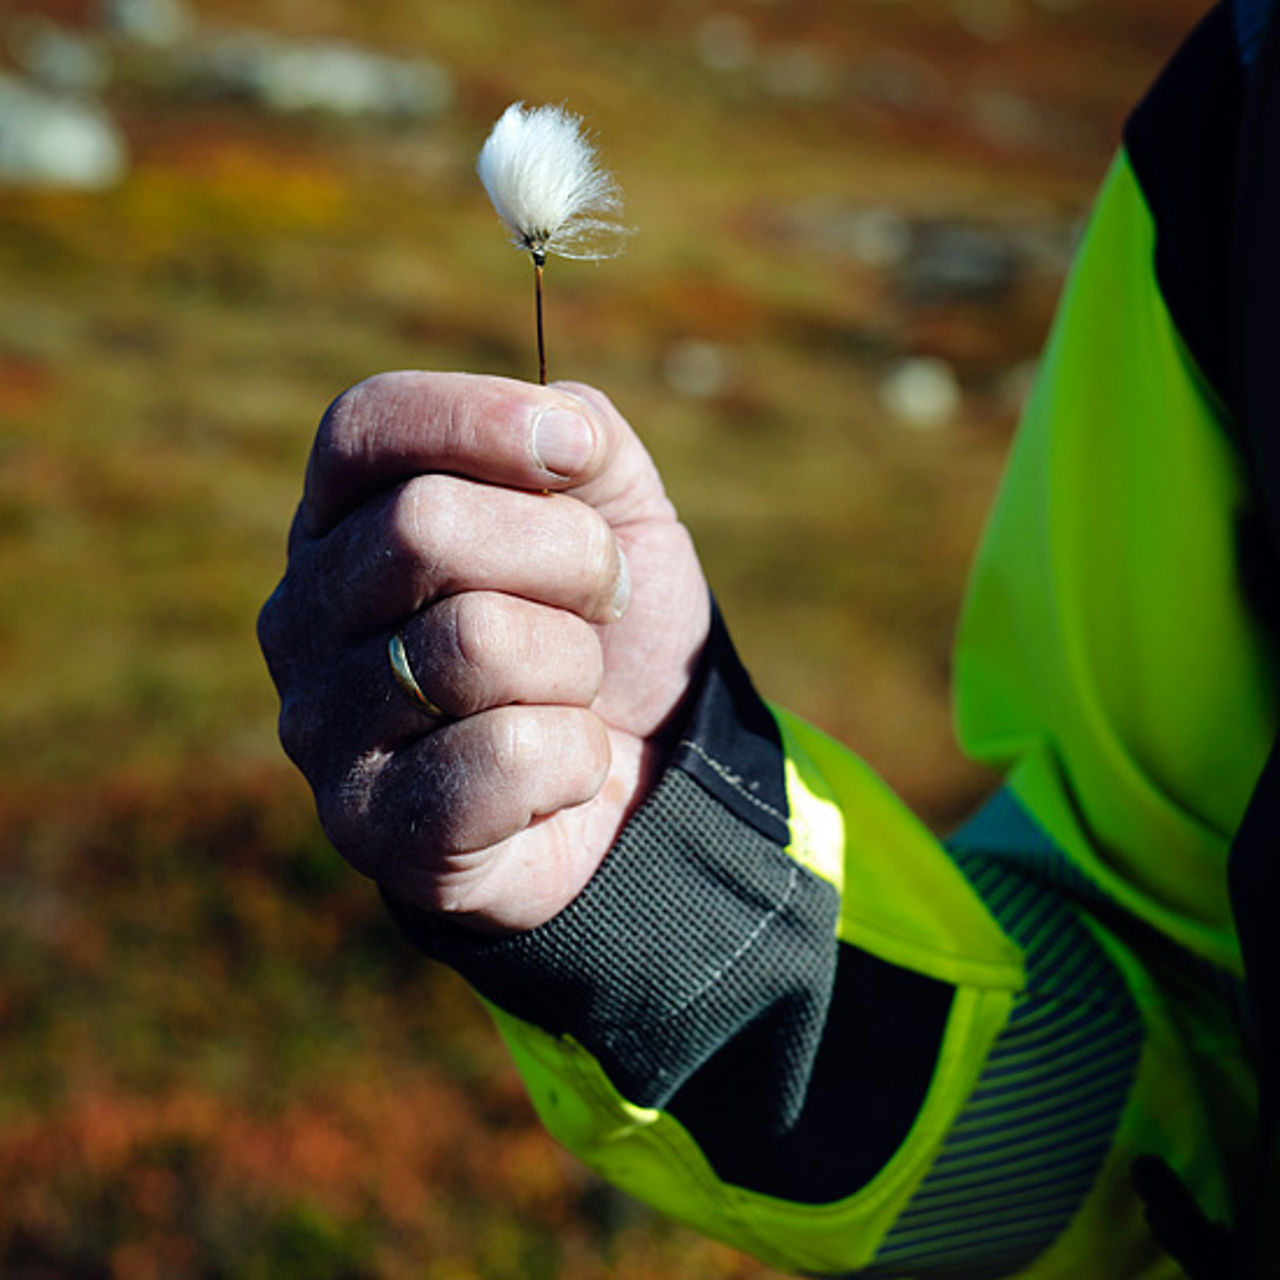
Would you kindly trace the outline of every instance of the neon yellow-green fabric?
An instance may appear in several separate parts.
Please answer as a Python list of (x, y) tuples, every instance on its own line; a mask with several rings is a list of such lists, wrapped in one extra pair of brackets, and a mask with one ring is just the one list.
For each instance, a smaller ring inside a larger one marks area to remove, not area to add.
[(792, 856), (817, 871), (834, 852), (838, 863), (842, 905), (838, 933), (842, 940), (885, 959), (951, 983), (1008, 991), (1022, 985), (1022, 963), (1017, 947), (1007, 939), (953, 863), (940, 855), (937, 840), (867, 766), (844, 747), (787, 712), (775, 708), (787, 761)]
[(860, 1193), (832, 1205), (798, 1205), (721, 1183), (683, 1127), (669, 1114), (633, 1106), (620, 1096), (591, 1056), (568, 1037), (552, 1037), (490, 1006), (541, 1118), (551, 1133), (605, 1178), (704, 1234), (726, 1241), (784, 1270), (835, 1273), (865, 1265), (926, 1173), (950, 1125), (974, 1086), (989, 1047), (1003, 1026), (1022, 977), (1021, 957), (931, 835), (859, 758), (800, 720), (778, 711), (788, 765), (788, 799), (792, 814), (792, 854), (815, 870), (841, 868), (845, 905), (838, 928), (842, 938), (885, 959), (958, 985), (932, 1087), (912, 1131), (889, 1165)]
[(830, 1275), (865, 1266), (924, 1176), (951, 1121), (975, 1083), (987, 1051), (1007, 1016), (1012, 997), (1008, 990), (965, 987), (958, 991), (937, 1066), (937, 1077), (913, 1130), (888, 1166), (860, 1193), (830, 1205), (799, 1205), (732, 1186), (720, 1181), (684, 1128), (674, 1118), (657, 1110), (634, 1107), (619, 1095), (594, 1059), (568, 1037), (554, 1037), (489, 1006), (541, 1119), (552, 1135), (604, 1178), (670, 1216), (784, 1270)]
[(1234, 537), (1247, 492), (1240, 463), (1217, 405), (1191, 363), (1167, 314), (1154, 278), (1154, 229), (1135, 178), (1123, 155), (1112, 170), (1024, 422), (972, 576), (955, 663), (957, 723), (963, 746), (974, 758), (1010, 771), (1010, 786), (1065, 850), (1125, 907), (1215, 963), (1240, 971), (1223, 870), (1229, 844), (1276, 731), (1276, 663), (1237, 583)]
[[(1154, 278), (1152, 221), (1123, 154), (1109, 175), (1080, 254), (974, 572), (958, 641), (956, 704), (962, 741), (975, 758), (1003, 767), (1020, 802), (1080, 869), (1121, 907), (1207, 961), (1239, 971), (1223, 873), (1229, 840), (1276, 729), (1275, 655), (1267, 651), (1234, 579), (1234, 523), (1246, 491), (1220, 412), (1174, 332)], [(674, 1117), (627, 1103), (584, 1048), (491, 1009), (550, 1132), (611, 1181), (675, 1217), (785, 1270), (836, 1275), (866, 1266), (925, 1176), (974, 1084), (1023, 979), (1022, 955), (942, 848), (861, 761), (805, 724), (777, 712), (786, 757), (792, 857), (841, 890), (840, 938), (893, 963), (954, 984), (957, 990), (933, 1082), (915, 1126), (888, 1165), (855, 1195), (833, 1204), (800, 1206), (724, 1184)], [(1227, 1167), (1251, 1121), (1251, 1083), (1236, 1035), (1215, 1001), (1188, 995), (1178, 974), (1152, 963), (1139, 945), (1094, 921), (1089, 927), (1124, 974), (1147, 1025), (1136, 1081), (1097, 1181), (1068, 1229), (1022, 1275), (1029, 1279), (1173, 1277), (1179, 1270), (1152, 1242), (1128, 1185), (1128, 1161), (1160, 1140), (1168, 1150), (1170, 1117), (1176, 1117), (1175, 1164), (1210, 1214), (1228, 1212)]]

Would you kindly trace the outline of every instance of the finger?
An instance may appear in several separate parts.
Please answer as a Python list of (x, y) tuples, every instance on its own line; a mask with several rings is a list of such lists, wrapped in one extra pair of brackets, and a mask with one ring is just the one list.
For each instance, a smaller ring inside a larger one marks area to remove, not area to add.
[(400, 634), (409, 671), (423, 701), (400, 685), (385, 632), (341, 654), (319, 685), (309, 684), (282, 699), (278, 730), (285, 752), (304, 773), (322, 786), (333, 759), (368, 760), (405, 748), (448, 722), (506, 705), (591, 706), (603, 677), (603, 654), (596, 630), (573, 614), (494, 593), (469, 593), (447, 600), (413, 617)]
[(505, 705), (532, 704), (589, 707), (599, 691), (603, 673), (602, 649), (595, 630), (575, 614), (494, 592), (469, 592), (449, 598), (414, 616), (401, 632), (409, 664), (423, 692), (447, 717), (460, 718)]
[(536, 387), (511, 380), (456, 373), (403, 372), (379, 375), (353, 387), (332, 404), (321, 422), (309, 461), (303, 501), (299, 512), (298, 533), (318, 538), (373, 495), (419, 473), (443, 471), (501, 485), (532, 490), (561, 489), (598, 471), (610, 454), (612, 423), (599, 422), (590, 405), (564, 389)]
[(394, 753), (371, 752), (357, 760), (317, 793), (317, 806), (326, 834), (348, 861), (372, 877), (394, 884), (412, 869), (419, 886), (438, 874), (442, 881), (470, 857), (525, 829), (535, 818), (589, 801), (606, 781), (610, 756), (608, 736), (601, 722), (587, 710), (563, 707), (503, 707), (449, 724)]
[(589, 507), (568, 497), (503, 489), (438, 474), (417, 477), (359, 510), (323, 539), (298, 550), (295, 569), (321, 613), (333, 619), (343, 640), (352, 641), (392, 627), (432, 602), (470, 590), (501, 592), (576, 613), (590, 622), (611, 622), (621, 616), (629, 597), (629, 584), (619, 547), (606, 521)]

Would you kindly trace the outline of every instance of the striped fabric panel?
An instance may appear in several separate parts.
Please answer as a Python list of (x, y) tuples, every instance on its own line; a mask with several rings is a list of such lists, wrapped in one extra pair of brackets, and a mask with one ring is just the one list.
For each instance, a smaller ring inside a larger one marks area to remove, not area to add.
[(1247, 66), (1252, 64), (1258, 52), (1274, 0), (1233, 0), (1233, 16), (1236, 39), (1242, 61)]
[(1077, 1211), (1108, 1152), (1116, 1124), (1131, 1088), (1141, 1048), (1142, 1029), (1135, 1005), (1118, 971), (1066, 901), (1054, 880), (1070, 883), (1079, 874), (1025, 817), (1010, 798), (994, 800), (995, 810), (957, 836), (951, 856), (1025, 955), (1027, 985), (992, 1050), (978, 1085), (952, 1128), (930, 1172), (878, 1250), (872, 1266), (858, 1274), (868, 1279), (909, 1276), (922, 1280), (981, 1280), (1008, 1275), (1028, 1266), (1063, 1230)]
[(1243, 980), (1189, 951), (1126, 911), (1071, 861), (1008, 791), (1001, 789), (947, 842), (951, 851), (973, 851), (1023, 868), (1038, 881), (1056, 889), (1064, 898), (1085, 910), (1090, 916), (1151, 956), (1164, 956), (1169, 964), (1213, 991), (1228, 1009), (1247, 1044), (1255, 1043), (1256, 1037)]

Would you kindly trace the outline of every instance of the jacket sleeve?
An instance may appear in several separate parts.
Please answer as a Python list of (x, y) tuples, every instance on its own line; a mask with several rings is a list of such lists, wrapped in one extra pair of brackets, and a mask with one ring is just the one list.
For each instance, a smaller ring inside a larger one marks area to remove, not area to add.
[(785, 1269), (837, 1274), (867, 1263), (924, 1170), (950, 1115), (968, 1093), (1023, 981), (1022, 957), (936, 842), (860, 761), (801, 722), (767, 707), (755, 693), (717, 616), (693, 709), (670, 766), (583, 894), (554, 920), (525, 934), (493, 942), (390, 903), (402, 926), (425, 951), (462, 972), (488, 1003), (547, 1127), (609, 1180), (691, 1224)]
[[(1230, 1008), (1238, 956), (1224, 894), (1225, 847), (1275, 730), (1275, 660), (1238, 573), (1238, 530), (1249, 499), (1222, 402), (1173, 320), (1157, 275), (1155, 203), (1126, 150), (1115, 161), (1082, 246), (972, 579), (957, 649), (957, 716), (967, 749), (1007, 772), (1008, 784), (949, 842), (936, 841), (855, 755), (757, 696), (717, 618), (693, 708), (667, 771), (582, 895), (547, 925), (507, 940), (482, 939), (389, 902), (402, 927), (424, 951), (461, 971), (487, 1003), (548, 1129), (607, 1179), (679, 1219), (783, 1269), (817, 1275), (1115, 1277), (1178, 1275), (1149, 1233), (1129, 1184), (1129, 1163), (1144, 1152), (1165, 1157), (1211, 1215), (1225, 1216), (1251, 1104), (1248, 1070)], [(1235, 58), (1219, 25), (1197, 58)]]

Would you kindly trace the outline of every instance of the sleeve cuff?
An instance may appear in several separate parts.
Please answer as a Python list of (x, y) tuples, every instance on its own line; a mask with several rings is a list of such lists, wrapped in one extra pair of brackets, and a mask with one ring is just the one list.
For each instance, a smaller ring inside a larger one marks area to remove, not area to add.
[(551, 921), (522, 935), (489, 939), (384, 895), (402, 929), (421, 950), (460, 972), (481, 994), (507, 1012), (554, 1034), (568, 1034), (593, 1053), (622, 1095), (641, 1106), (663, 1106), (714, 1053), (748, 1027), (780, 1019), (787, 1029), (778, 1042), (817, 1044), (825, 1018), (836, 964), (835, 927), (839, 899), (834, 889), (790, 857), (782, 751), (776, 725), (742, 669), (718, 615), (713, 624), (698, 692), (666, 772), (579, 897)]

